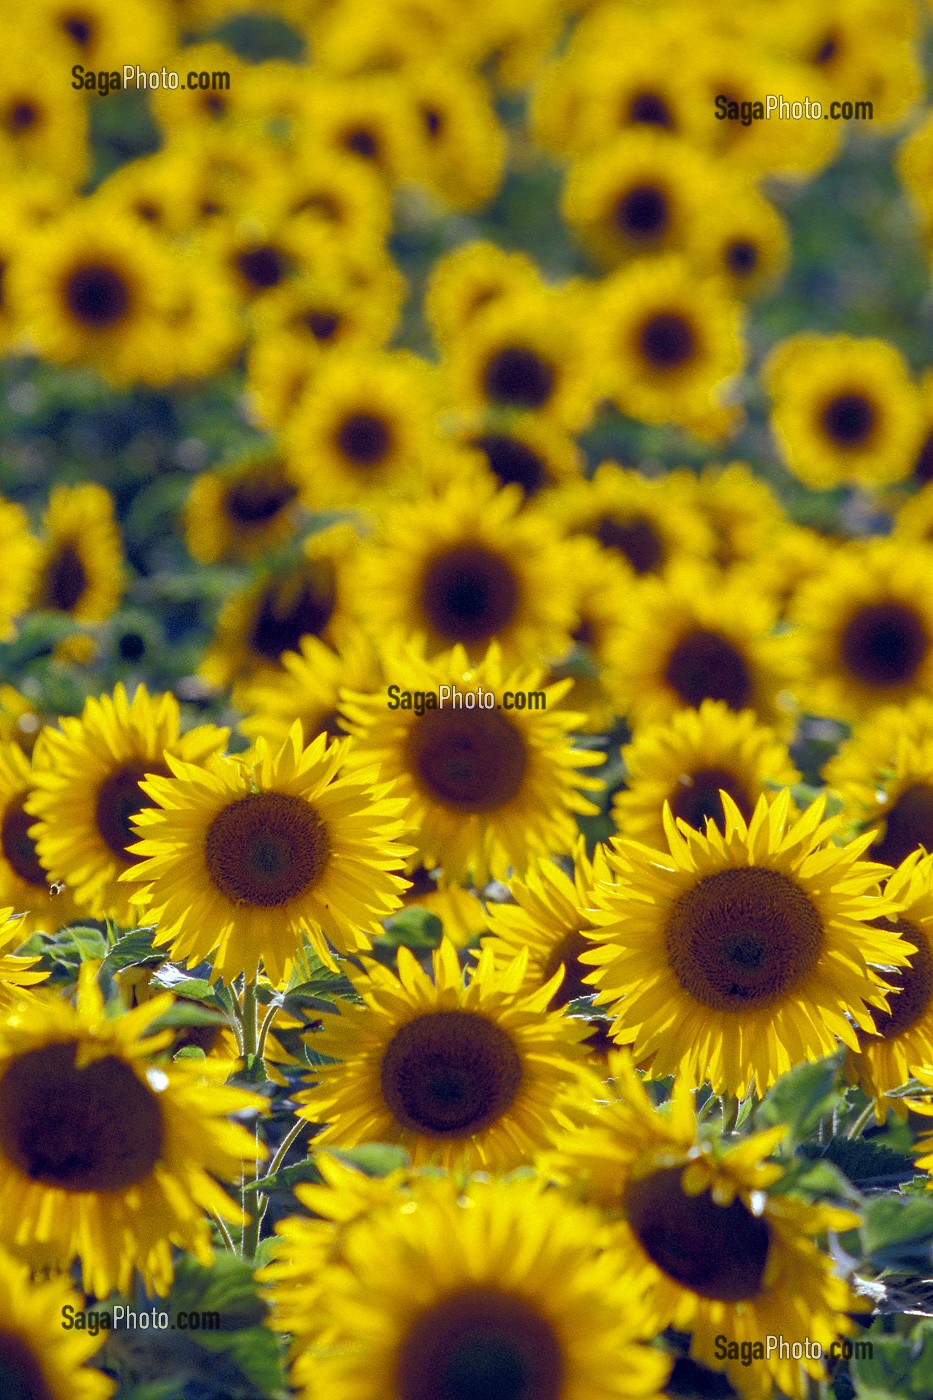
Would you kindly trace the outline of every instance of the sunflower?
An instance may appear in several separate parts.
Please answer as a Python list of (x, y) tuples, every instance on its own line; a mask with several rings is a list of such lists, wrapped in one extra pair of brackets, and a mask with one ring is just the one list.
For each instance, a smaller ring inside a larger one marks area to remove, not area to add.
[(639, 728), (633, 741), (622, 748), (626, 788), (613, 797), (612, 816), (622, 834), (646, 845), (664, 848), (663, 809), (668, 804), (672, 814), (702, 833), (710, 820), (722, 829), (724, 821), (721, 792), (727, 792), (746, 821), (750, 819), (758, 799), (770, 788), (795, 785), (801, 777), (791, 762), (787, 746), (772, 730), (760, 724), (752, 710), (732, 711), (724, 702), (706, 699), (698, 709), (681, 709), (666, 722)]
[(674, 489), (675, 482), (687, 501), (692, 499), (693, 509), (711, 526), (715, 539), (714, 559), (723, 569), (745, 560), (766, 565), (768, 553), (790, 528), (784, 509), (772, 488), (744, 462), (735, 461), (725, 465), (705, 466), (698, 476), (685, 469), (678, 469), (668, 474), (664, 480), (665, 488)]
[(41, 556), (41, 548), (29, 531), (28, 519), (23, 508), (0, 497), (0, 553), (5, 563), (0, 575), (0, 641), (10, 641), (16, 634), (15, 619), (26, 610), (33, 593)]
[(210, 41), (186, 46), (174, 55), (174, 67), (181, 72), (225, 72), (229, 74), (229, 84), (222, 87), (211, 85), (203, 90), (199, 84), (189, 87), (183, 80), (175, 90), (160, 87), (151, 93), (149, 100), (153, 116), (167, 142), (172, 138), (226, 123), (241, 112), (244, 105), (244, 79), (249, 66), (225, 43)]
[(468, 328), (478, 312), (512, 293), (538, 293), (542, 286), (539, 270), (531, 257), (521, 251), (509, 251), (492, 242), (474, 241), (463, 244), (435, 259), (426, 286), (424, 308), (426, 318), (440, 347), (452, 345)]
[(839, 848), (827, 842), (840, 823), (822, 820), (825, 802), (819, 798), (801, 817), (791, 817), (790, 793), (785, 789), (771, 800), (762, 795), (748, 824), (727, 792), (722, 794), (724, 833), (711, 821), (703, 834), (664, 811), (668, 852), (616, 837), (606, 853), (616, 881), (595, 890), (598, 947), (580, 957), (593, 966), (600, 1004), (610, 1003), (618, 1043), (633, 1043), (635, 1060), (648, 1063), (657, 1078), (680, 1069), (697, 1083), (742, 1097), (751, 1084), (761, 1094), (792, 1065), (832, 1053), (838, 1041), (859, 1048), (850, 1019), (863, 1030), (873, 1031), (872, 1010), (886, 1010), (887, 986), (868, 962), (904, 966), (907, 956), (902, 939), (871, 924), (896, 906), (878, 894), (878, 881), (888, 868), (858, 859), (872, 839), (867, 835)]
[(185, 508), (185, 536), (189, 552), (200, 564), (230, 560), (250, 560), (274, 549), (289, 539), (297, 524), (296, 502), (298, 487), (280, 457), (273, 453), (257, 451), (229, 465), (221, 472), (205, 472), (198, 475), (193, 484)]
[(466, 423), (456, 431), (455, 441), (475, 454), (500, 486), (519, 485), (527, 502), (558, 485), (582, 477), (585, 463), (582, 452), (572, 437), (556, 426), (530, 413), (502, 421)]
[(788, 467), (806, 486), (823, 489), (846, 483), (877, 485), (904, 480), (912, 471), (920, 445), (921, 417), (919, 397), (900, 354), (889, 342), (805, 333), (787, 338), (772, 351), (763, 369), (764, 382), (773, 400), (771, 424)]
[(573, 581), (572, 592), (577, 620), (572, 633), (574, 650), (552, 663), (548, 673), (548, 681), (573, 680), (572, 689), (557, 703), (558, 707), (580, 712), (579, 729), (586, 733), (602, 733), (613, 725), (616, 715), (614, 699), (606, 684), (606, 673), (618, 641), (622, 624), (637, 597), (638, 586), (614, 552), (603, 548), (585, 534), (568, 538), (566, 549), (567, 575)]
[(150, 373), (153, 382), (167, 385), (203, 379), (227, 369), (235, 359), (243, 341), (244, 331), (236, 290), (231, 278), (218, 266), (198, 259), (196, 248), (186, 245), (177, 258), (178, 280), (176, 290), (165, 315), (167, 343), (161, 346), (161, 362), (158, 368), (154, 358)]
[(33, 597), (33, 607), (65, 613), (78, 622), (99, 622), (109, 618), (119, 605), (124, 585), (124, 557), (120, 531), (115, 519), (113, 498), (106, 488), (94, 482), (84, 482), (74, 487), (58, 486), (51, 491), (43, 520), (44, 541), (39, 576)]
[(342, 738), (346, 733), (340, 722), (339, 703), (342, 691), (374, 693), (381, 683), (382, 673), (371, 644), (362, 632), (350, 631), (341, 647), (333, 650), (314, 636), (302, 637), (298, 652), (285, 652), (282, 657), (282, 672), (273, 678), (259, 678), (238, 688), (238, 698), (247, 715), (238, 727), (251, 740), (263, 735), (271, 744), (281, 744), (287, 737), (296, 718), (301, 722), (304, 742), (309, 743), (323, 732), (330, 738)]
[(326, 1273), (327, 1288), (292, 1374), (303, 1398), (325, 1393), (337, 1400), (423, 1400), (440, 1395), (460, 1400), (467, 1396), (531, 1396), (557, 1400), (658, 1400), (670, 1360), (639, 1341), (647, 1336), (640, 1298), (619, 1285), (622, 1262), (614, 1251), (600, 1251), (602, 1228), (598, 1213), (533, 1179), (473, 1182), (462, 1189), (451, 1181), (423, 1182), (402, 1211), (375, 1212), (349, 1229), (341, 1261)]
[(27, 926), (23, 919), (10, 907), (0, 909), (0, 1008), (7, 1009), (12, 1005), (17, 1005), (22, 1000), (23, 990), (44, 981), (49, 973), (35, 969), (40, 958), (34, 956), (20, 956), (15, 950), (21, 947)]
[(883, 704), (902, 704), (933, 689), (933, 607), (928, 586), (933, 548), (888, 539), (851, 542), (829, 559), (825, 569), (801, 586), (789, 615), (798, 628), (798, 645), (805, 674), (800, 697), (812, 713), (847, 719), (856, 719)]
[(347, 972), (364, 1005), (341, 1001), (335, 1013), (323, 1015), (324, 1029), (310, 1033), (308, 1047), (334, 1062), (315, 1065), (313, 1086), (297, 1095), (300, 1116), (325, 1125), (314, 1142), (349, 1147), (365, 1141), (397, 1142), (406, 1149), (415, 1165), (431, 1161), (452, 1169), (510, 1170), (531, 1158), (555, 1129), (569, 1124), (558, 1099), (578, 1084), (580, 1047), (587, 1025), (547, 1008), (557, 984), (553, 981), (534, 991), (522, 990), (527, 959), (522, 955), (496, 970), (491, 953), (483, 953), (465, 981), (453, 943), (445, 939), (432, 955), (433, 978), (423, 970), (407, 947), (398, 951), (398, 973), (365, 958), (362, 972)]
[(39, 353), (56, 364), (90, 363), (115, 387), (149, 381), (150, 365), (155, 362), (157, 383), (166, 352), (166, 315), (173, 296), (178, 273), (165, 247), (128, 215), (123, 218), (88, 199), (64, 214), (52, 227), (38, 231), (30, 244), (29, 256), (14, 261), (9, 270), (9, 294), (23, 330)]
[(360, 562), (361, 603), (369, 626), (380, 633), (423, 633), (433, 654), (461, 644), (472, 658), (479, 657), (494, 640), (509, 660), (537, 659), (542, 654), (560, 656), (568, 649), (573, 616), (565, 552), (556, 529), (545, 519), (522, 510), (522, 492), (516, 484), (497, 491), (495, 483), (481, 477), (455, 481), (434, 495), (386, 509), (372, 547)]
[(610, 276), (602, 285), (596, 302), (593, 332), (593, 351), (596, 362), (605, 366), (607, 392), (623, 414), (648, 423), (676, 423), (704, 434), (725, 408), (724, 394), (728, 381), (740, 371), (743, 362), (742, 317), (739, 304), (728, 296), (719, 280), (699, 277), (691, 264), (676, 255), (642, 260)]
[[(783, 1169), (765, 1160), (786, 1132), (783, 1125), (749, 1137), (731, 1147), (718, 1147), (701, 1139), (690, 1095), (681, 1083), (665, 1110), (656, 1110), (626, 1055), (617, 1052), (609, 1058), (614, 1096), (591, 1111), (590, 1122), (567, 1137), (542, 1165), (611, 1217), (610, 1247), (621, 1250), (634, 1288), (648, 1275), (647, 1306), (656, 1332), (668, 1325), (691, 1334), (690, 1357), (725, 1376), (745, 1400), (768, 1400), (776, 1392), (801, 1400), (809, 1393), (807, 1379), (824, 1377), (823, 1363), (813, 1342), (827, 1355), (834, 1340), (856, 1330), (847, 1314), (863, 1307), (847, 1284), (834, 1274), (831, 1259), (816, 1246), (815, 1237), (829, 1230), (845, 1230), (860, 1223), (857, 1215), (830, 1205), (813, 1205), (778, 1191)], [(805, 1354), (801, 1361), (765, 1351), (767, 1339), (776, 1335)], [(731, 1354), (724, 1359), (718, 1341), (725, 1337)]]
[(133, 1011), (108, 1018), (92, 966), (81, 966), (75, 1007), (55, 992), (37, 992), (0, 1020), (0, 1199), (8, 1244), (28, 1257), (55, 1258), (63, 1268), (79, 1257), (84, 1291), (104, 1298), (114, 1288), (126, 1294), (137, 1268), (148, 1290), (164, 1296), (173, 1281), (172, 1245), (181, 1246), (206, 1265), (212, 1258), (206, 1211), (236, 1223), (243, 1216), (215, 1180), (239, 1180), (244, 1159), (256, 1159), (255, 1135), (226, 1121), (227, 1114), (265, 1106), (262, 1097), (223, 1085), (228, 1066), (164, 1060), (155, 1056), (172, 1039), (170, 1030), (146, 1037), (144, 1029), (173, 1003), (170, 996), (157, 997)]
[(293, 342), (295, 349), (322, 357), (335, 350), (375, 351), (384, 345), (396, 328), (406, 290), (406, 282), (391, 259), (371, 253), (356, 258), (343, 250), (342, 255), (321, 260), (322, 266), (295, 279), (268, 295), (251, 314), (258, 343), (281, 334)]
[(318, 74), (306, 83), (299, 143), (303, 132), (318, 150), (351, 157), (376, 172), (388, 186), (420, 179), (423, 174), (423, 154), (418, 115), (404, 84), (390, 73), (371, 73), (340, 80)]
[(759, 556), (740, 559), (731, 566), (732, 581), (754, 593), (763, 593), (774, 601), (781, 621), (787, 617), (802, 586), (825, 572), (840, 542), (813, 529), (788, 522), (769, 537)]
[(167, 773), (166, 754), (198, 764), (223, 748), (229, 731), (208, 724), (181, 735), (179, 703), (170, 693), (151, 697), (144, 686), (138, 686), (131, 701), (121, 682), (111, 695), (88, 698), (80, 718), (63, 717), (60, 730), (44, 726), (33, 756), (32, 789), (24, 808), (37, 822), (25, 830), (34, 841), (38, 858), (53, 880), (66, 883), (76, 902), (97, 918), (109, 917), (125, 924), (133, 919), (128, 890), (117, 882), (120, 873), (138, 863), (128, 849), (135, 837), (129, 819), (147, 803), (139, 782), (146, 773)]
[(616, 703), (618, 713), (630, 715), (636, 724), (665, 720), (681, 708), (699, 708), (705, 699), (721, 701), (732, 711), (753, 709), (763, 721), (785, 730), (792, 722), (787, 688), (795, 673), (795, 656), (788, 636), (772, 634), (777, 610), (772, 600), (718, 577), (707, 569), (691, 562), (672, 570), (667, 580), (646, 579), (640, 584), (640, 608), (631, 612), (619, 630), (606, 669), (605, 682)]
[(433, 57), (412, 66), (406, 72), (406, 86), (421, 126), (423, 181), (449, 209), (465, 212), (480, 209), (492, 199), (501, 185), (505, 169), (506, 137), (494, 108), (488, 86), (481, 77), (457, 63)]
[(45, 30), (48, 38), (67, 46), (71, 56), (68, 63), (81, 62), (87, 70), (112, 70), (120, 68), (130, 53), (135, 63), (148, 70), (160, 66), (169, 56), (174, 37), (174, 26), (170, 7), (152, 6), (145, 0), (128, 0), (115, 5), (114, 0), (29, 0), (28, 8), (30, 23)]
[(787, 269), (790, 250), (790, 236), (786, 222), (771, 203), (753, 185), (728, 187), (728, 197), (719, 202), (707, 201), (690, 227), (689, 252), (705, 270), (721, 276), (732, 295), (743, 298), (754, 298), (774, 291)]
[(308, 142), (296, 147), (294, 160), (273, 192), (273, 204), (287, 220), (325, 230), (335, 235), (342, 249), (365, 250), (383, 246), (392, 228), (392, 205), (386, 186), (376, 171), (349, 154), (323, 150), (312, 134)]
[(872, 103), (873, 134), (899, 126), (924, 95), (923, 71), (917, 51), (917, 17), (913, 7), (903, 3), (879, 4), (874, 0), (862, 0), (852, 5), (835, 4), (808, 13), (809, 25), (804, 27), (800, 42), (794, 44), (794, 51), (826, 85), (829, 96), (845, 101), (855, 94)]
[(337, 968), (328, 941), (343, 954), (370, 948), (372, 935), (380, 932), (380, 920), (398, 909), (404, 882), (397, 874), (411, 848), (396, 844), (405, 827), (398, 815), (405, 802), (387, 796), (388, 786), (375, 784), (375, 769), (341, 774), (348, 742), (329, 743), (325, 733), (304, 748), (300, 721), (295, 721), (285, 742), (272, 752), (262, 737), (256, 741), (253, 763), (234, 757), (217, 758), (205, 768), (168, 758), (173, 776), (152, 778), (142, 786), (153, 804), (133, 820), (140, 839), (131, 849), (138, 862), (124, 877), (144, 886), (130, 899), (158, 924), (157, 946), (171, 945), (172, 956), (193, 965), (211, 958), (211, 977), (231, 982), (241, 973), (254, 980), (261, 958), (271, 982), (281, 986), (295, 963), (303, 967), (303, 940), (307, 938), (322, 963)]
[(65, 1330), (64, 1320), (82, 1313), (86, 1300), (75, 1291), (67, 1278), (60, 1276), (41, 1281), (31, 1278), (29, 1270), (6, 1253), (0, 1252), (0, 1314), (4, 1318), (0, 1338), (0, 1392), (14, 1400), (108, 1400), (114, 1389), (114, 1382), (87, 1364), (107, 1338), (104, 1330), (93, 1336), (86, 1330)]
[(431, 871), (421, 863), (408, 863), (405, 873), (410, 883), (402, 898), (405, 909), (416, 906), (440, 919), (444, 936), (458, 948), (467, 947), (487, 926), (487, 913), (481, 898), (474, 889), (441, 881), (438, 872)]
[(35, 840), (28, 834), (36, 819), (26, 813), (25, 804), (33, 789), (33, 776), (30, 761), (19, 744), (11, 740), (0, 741), (0, 904), (8, 903), (25, 916), (19, 921), (20, 943), (30, 934), (38, 929), (53, 933), (75, 920), (78, 907), (67, 888), (53, 883), (37, 857)]
[(461, 646), (429, 662), (412, 646), (386, 664), (386, 675), (399, 677), (399, 698), (419, 692), (442, 701), (441, 685), (458, 692), (449, 704), (426, 705), (421, 713), (400, 703), (396, 709), (381, 695), (348, 698), (341, 707), (355, 741), (348, 760), (355, 765), (379, 763), (383, 779), (396, 782), (396, 791), (411, 801), (406, 816), (420, 861), (431, 869), (440, 866), (446, 880), (458, 882), (469, 872), (477, 885), (503, 878), (510, 866), (521, 874), (534, 852), (569, 852), (576, 836), (575, 814), (591, 814), (597, 809), (582, 793), (599, 789), (602, 783), (577, 771), (603, 762), (600, 754), (571, 747), (570, 735), (579, 716), (552, 708), (572, 684), (543, 685), (539, 671), (506, 672), (496, 644), (472, 667)]
[(84, 94), (76, 91), (69, 82), (51, 86), (44, 78), (51, 63), (65, 73), (70, 65), (61, 45), (46, 41), (46, 36), (27, 26), (18, 32), (8, 24), (5, 29), (4, 64), (0, 79), (0, 167), (5, 181), (27, 170), (55, 176), (73, 192), (87, 177), (90, 163), (88, 110)]

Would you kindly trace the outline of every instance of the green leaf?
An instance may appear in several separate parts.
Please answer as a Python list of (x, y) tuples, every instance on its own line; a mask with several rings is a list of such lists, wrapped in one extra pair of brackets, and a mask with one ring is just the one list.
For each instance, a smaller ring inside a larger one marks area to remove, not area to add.
[(189, 977), (171, 963), (163, 963), (154, 976), (154, 981), (160, 986), (179, 997), (204, 1003), (217, 1007), (218, 999), (215, 987), (206, 979)]
[(762, 1101), (755, 1114), (755, 1127), (762, 1128), (784, 1124), (788, 1130), (786, 1145), (793, 1146), (812, 1136), (822, 1119), (826, 1118), (842, 1102), (843, 1094), (836, 1086), (840, 1061), (839, 1056), (835, 1055), (813, 1063), (805, 1063), (797, 1066), (779, 1079)]
[(928, 1400), (933, 1393), (933, 1320), (923, 1319), (914, 1330), (912, 1336), (886, 1335), (873, 1327), (862, 1339), (871, 1343), (872, 1356), (852, 1358), (851, 1373), (860, 1400)]
[(922, 1197), (906, 1197), (889, 1194), (870, 1199), (866, 1207), (864, 1224), (862, 1230), (862, 1245), (866, 1254), (877, 1267), (901, 1271), (928, 1270), (933, 1259), (933, 1199)]
[(243, 1188), (245, 1194), (261, 1191), (265, 1194), (276, 1192), (291, 1192), (294, 1186), (305, 1182), (320, 1183), (322, 1179), (320, 1172), (313, 1159), (309, 1158), (281, 1169), (275, 1173), (264, 1178), (246, 1183)]
[(194, 1059), (203, 1060), (207, 1058), (205, 1052), (201, 1047), (195, 1046), (185, 1046), (179, 1050), (173, 1055), (173, 1059)]
[(155, 926), (132, 931), (119, 938), (110, 949), (103, 961), (101, 969), (102, 973), (111, 975), (128, 967), (151, 963), (155, 966), (165, 961), (165, 954), (153, 950), (152, 939)]
[(330, 1149), (333, 1155), (354, 1166), (370, 1177), (384, 1177), (407, 1166), (410, 1161), (408, 1153), (399, 1145), (383, 1143), (367, 1143), (351, 1149)]
[(228, 1025), (227, 1018), (222, 1013), (211, 1010), (194, 1002), (181, 1000), (177, 1002), (154, 1020), (149, 1026), (148, 1033), (153, 1034), (161, 1030), (190, 1026)]
[(414, 904), (385, 922), (383, 934), (378, 941), (382, 946), (393, 947), (404, 946), (414, 950), (439, 947), (443, 933), (443, 926), (441, 921), (436, 915)]
[(800, 1156), (771, 1189), (776, 1195), (789, 1192), (802, 1193), (813, 1199), (828, 1197), (860, 1205), (862, 1197), (844, 1173), (830, 1161), (822, 1158), (815, 1161)]
[(913, 1159), (905, 1153), (897, 1152), (873, 1139), (861, 1137), (854, 1139), (836, 1135), (822, 1150), (815, 1144), (804, 1144), (802, 1150), (806, 1156), (832, 1163), (854, 1184), (864, 1190), (889, 1188), (900, 1185), (918, 1175), (919, 1171)]
[(80, 962), (103, 960), (108, 952), (105, 937), (99, 929), (87, 926), (73, 926), (61, 930), (56, 936), (54, 943), (54, 950), (69, 953), (74, 949)]

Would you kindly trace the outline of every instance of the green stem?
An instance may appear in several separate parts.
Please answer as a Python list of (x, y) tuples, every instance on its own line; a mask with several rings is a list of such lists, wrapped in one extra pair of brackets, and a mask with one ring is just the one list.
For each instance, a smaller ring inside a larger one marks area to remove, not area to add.
[(258, 1052), (258, 1008), (255, 981), (246, 981), (244, 985), (241, 1005), (243, 1041), (243, 1053), (246, 1058), (255, 1057)]
[(227, 1249), (232, 1253), (236, 1253), (236, 1247), (226, 1224), (220, 1216), (211, 1210), (211, 1215), (221, 1234), (225, 1242)]
[(276, 1014), (281, 1007), (274, 1001), (267, 1010), (262, 1020), (258, 1035), (257, 1054), (264, 1059), (267, 1038)]
[(722, 1130), (724, 1134), (731, 1134), (735, 1129), (740, 1106), (738, 1098), (731, 1094), (723, 1094), (721, 1098), (722, 1110)]
[(860, 1135), (875, 1113), (875, 1104), (872, 1100), (859, 1115), (846, 1132), (846, 1138), (853, 1139)]
[[(298, 1118), (281, 1143), (270, 1163), (263, 1180), (273, 1177), (283, 1163), (290, 1148), (304, 1129), (310, 1126), (308, 1120)], [(256, 1195), (256, 1242), (258, 1247), (259, 1232), (268, 1206), (269, 1196), (259, 1191)]]

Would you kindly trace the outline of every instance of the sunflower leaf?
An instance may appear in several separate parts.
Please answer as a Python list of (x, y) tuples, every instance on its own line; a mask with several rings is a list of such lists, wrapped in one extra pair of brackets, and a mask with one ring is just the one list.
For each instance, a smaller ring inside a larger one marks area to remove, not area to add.
[(890, 1193), (870, 1200), (866, 1207), (864, 1224), (862, 1228), (862, 1245), (866, 1254), (877, 1267), (900, 1271), (915, 1270), (928, 1270), (933, 1260), (933, 1200), (921, 1197), (907, 1198)]
[(149, 963), (156, 965), (165, 961), (164, 954), (153, 950), (152, 939), (155, 928), (153, 926), (134, 930), (117, 939), (105, 957), (101, 966), (101, 973), (110, 975), (129, 967)]
[(933, 1392), (933, 1320), (923, 1319), (914, 1330), (912, 1336), (886, 1335), (872, 1328), (865, 1341), (870, 1342), (870, 1355), (853, 1357), (851, 1371), (859, 1400), (927, 1400)]
[(841, 1104), (843, 1096), (837, 1085), (840, 1056), (834, 1055), (815, 1062), (798, 1065), (780, 1078), (764, 1097), (755, 1114), (755, 1127), (764, 1128), (783, 1124), (787, 1127), (786, 1147), (791, 1148), (813, 1135), (820, 1122)]
[(227, 1018), (222, 1014), (190, 1001), (179, 1000), (154, 1020), (147, 1029), (149, 1034), (168, 1029), (174, 1029), (179, 1027), (221, 1025), (227, 1024)]
[(261, 1191), (265, 1194), (276, 1192), (291, 1192), (295, 1185), (305, 1182), (320, 1184), (322, 1177), (312, 1158), (300, 1161), (263, 1178), (245, 1183), (243, 1190), (245, 1194)]
[(414, 950), (439, 947), (443, 933), (442, 921), (436, 915), (417, 905), (413, 905), (385, 922), (383, 934), (379, 941), (382, 946), (394, 948), (404, 946)]

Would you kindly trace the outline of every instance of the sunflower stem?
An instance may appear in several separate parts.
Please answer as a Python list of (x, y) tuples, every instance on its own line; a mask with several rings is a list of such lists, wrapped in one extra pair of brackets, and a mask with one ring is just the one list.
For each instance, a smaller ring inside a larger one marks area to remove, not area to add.
[(853, 1139), (859, 1136), (874, 1115), (875, 1107), (874, 1101), (870, 1101), (848, 1129), (846, 1133), (846, 1138)]
[(263, 1018), (259, 1029), (256, 1054), (264, 1060), (267, 1038), (276, 1014), (280, 1007), (277, 1002), (273, 1001)]
[(257, 989), (255, 980), (245, 980), (241, 1004), (242, 1014), (243, 1040), (243, 1052), (248, 1064), (257, 1055), (258, 1041), (258, 1022)]
[(235, 1254), (237, 1251), (232, 1237), (222, 1217), (211, 1211), (210, 1213), (224, 1241), (227, 1248), (230, 1252)]
[(735, 1129), (740, 1106), (739, 1099), (734, 1095), (725, 1093), (721, 1096), (722, 1114), (722, 1128), (723, 1134), (731, 1134)]
[[(304, 1128), (309, 1126), (308, 1120), (298, 1118), (289, 1130), (272, 1159), (262, 1181), (269, 1179), (276, 1173), (283, 1162), (290, 1148)], [(259, 1236), (262, 1223), (266, 1213), (269, 1201), (269, 1195), (259, 1191), (256, 1197), (255, 1213), (256, 1217), (256, 1247), (258, 1247)]]

